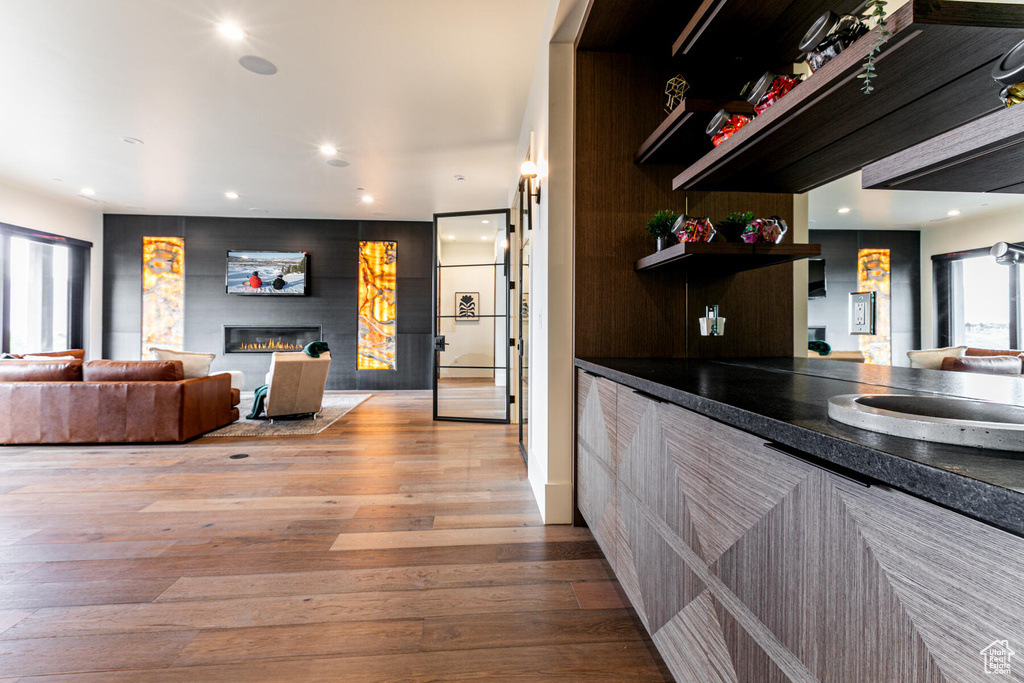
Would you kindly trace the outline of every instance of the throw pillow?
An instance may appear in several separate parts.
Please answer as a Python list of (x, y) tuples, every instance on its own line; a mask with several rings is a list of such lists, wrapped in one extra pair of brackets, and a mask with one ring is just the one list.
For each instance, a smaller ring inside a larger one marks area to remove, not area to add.
[(74, 356), (59, 356), (37, 355), (25, 355), (20, 357), (21, 360), (38, 361), (52, 361), (75, 360), (79, 360)]
[(208, 377), (210, 366), (217, 354), (211, 353), (196, 353), (157, 348), (151, 348), (150, 355), (154, 360), (171, 361), (182, 361), (185, 379), (192, 379)]
[(907, 352), (911, 368), (940, 370), (943, 358), (951, 357), (958, 358), (963, 357), (968, 347), (966, 346), (957, 346), (957, 347), (912, 351)]

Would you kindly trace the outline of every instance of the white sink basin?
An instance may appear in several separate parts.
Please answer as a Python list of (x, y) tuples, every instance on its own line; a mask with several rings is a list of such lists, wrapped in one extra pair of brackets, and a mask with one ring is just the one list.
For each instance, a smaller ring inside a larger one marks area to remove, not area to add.
[(931, 396), (872, 394), (850, 394), (829, 398), (828, 417), (845, 424), (889, 435), (932, 442), (1018, 452), (1024, 454), (1024, 407), (963, 398)]

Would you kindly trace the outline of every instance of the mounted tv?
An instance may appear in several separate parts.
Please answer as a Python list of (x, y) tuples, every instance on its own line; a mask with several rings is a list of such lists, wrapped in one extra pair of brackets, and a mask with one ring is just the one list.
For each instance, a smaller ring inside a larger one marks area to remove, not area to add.
[(266, 296), (303, 296), (307, 294), (308, 253), (303, 252), (228, 251), (227, 256), (226, 290), (228, 294)]
[(808, 298), (813, 299), (826, 298), (826, 282), (825, 259), (810, 259), (808, 262)]

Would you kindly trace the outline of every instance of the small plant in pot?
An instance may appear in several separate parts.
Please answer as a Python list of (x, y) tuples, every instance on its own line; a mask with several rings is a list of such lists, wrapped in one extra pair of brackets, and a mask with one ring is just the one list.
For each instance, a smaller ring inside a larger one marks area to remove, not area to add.
[(671, 210), (663, 210), (657, 212), (647, 223), (647, 230), (652, 236), (656, 238), (656, 251), (660, 251), (671, 244), (672, 236), (671, 231), (673, 226), (680, 214)]
[(755, 217), (753, 212), (748, 211), (746, 212), (735, 212), (731, 213), (724, 219), (715, 224), (716, 230), (724, 237), (727, 242), (743, 242), (742, 235), (746, 227)]

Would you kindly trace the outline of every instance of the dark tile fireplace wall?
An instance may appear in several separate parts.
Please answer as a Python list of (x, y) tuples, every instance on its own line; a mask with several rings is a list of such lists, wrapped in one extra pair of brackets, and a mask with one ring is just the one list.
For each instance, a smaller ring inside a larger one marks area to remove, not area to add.
[[(433, 228), (431, 222), (318, 220), (111, 215), (104, 216), (104, 359), (139, 359), (141, 351), (141, 248), (143, 235), (185, 237), (185, 351), (218, 353), (211, 369), (244, 371), (248, 390), (262, 384), (270, 363), (270, 354), (224, 354), (224, 325), (323, 325), (323, 338), (331, 347), (332, 359), (327, 388), (341, 390), (431, 389)], [(362, 240), (392, 240), (398, 242), (398, 371), (356, 371), (358, 279), (358, 242)], [(239, 250), (309, 251), (309, 297), (267, 297), (228, 295), (225, 291), (226, 251)]]

